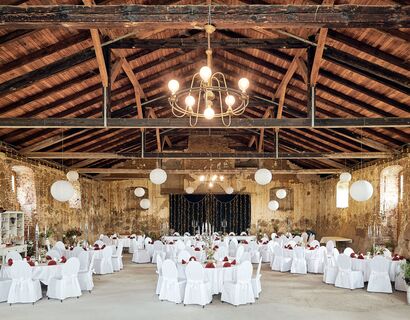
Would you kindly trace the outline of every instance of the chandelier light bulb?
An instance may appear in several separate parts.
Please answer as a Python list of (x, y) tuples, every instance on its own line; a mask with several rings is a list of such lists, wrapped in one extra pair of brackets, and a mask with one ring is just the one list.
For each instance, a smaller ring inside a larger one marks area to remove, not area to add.
[(174, 94), (178, 91), (179, 87), (179, 82), (177, 80), (173, 79), (168, 82), (168, 87), (172, 94)]
[(205, 181), (205, 176), (203, 175), (201, 175), (199, 179), (201, 182)]
[(185, 103), (188, 108), (192, 109), (192, 107), (193, 107), (195, 103), (195, 99), (192, 95), (188, 95), (185, 99)]
[(224, 181), (224, 176), (221, 175), (220, 177), (220, 181)]
[(232, 107), (234, 105), (235, 101), (235, 97), (232, 95), (227, 95), (225, 99), (225, 102), (228, 107)]
[(212, 183), (214, 182), (209, 182), (209, 187), (212, 188), (214, 184)]
[(201, 68), (199, 73), (202, 80), (206, 82), (208, 82), (212, 75), (212, 71), (211, 70), (208, 66), (205, 66)]
[(214, 111), (212, 108), (213, 107), (208, 106), (205, 110), (204, 113), (204, 117), (209, 120), (213, 119), (214, 117), (215, 112)]
[(244, 92), (248, 89), (249, 85), (249, 80), (246, 78), (241, 78), (238, 82), (238, 86), (241, 91)]
[(216, 176), (218, 175), (213, 175), (211, 179), (212, 181), (216, 181), (218, 177)]

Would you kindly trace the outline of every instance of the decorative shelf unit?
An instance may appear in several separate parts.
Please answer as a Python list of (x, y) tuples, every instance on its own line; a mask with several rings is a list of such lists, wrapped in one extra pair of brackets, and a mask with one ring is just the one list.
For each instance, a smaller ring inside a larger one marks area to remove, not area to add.
[(0, 231), (1, 229), (0, 243), (1, 245), (13, 243), (15, 245), (24, 245), (24, 213), (19, 211), (6, 211), (0, 214)]

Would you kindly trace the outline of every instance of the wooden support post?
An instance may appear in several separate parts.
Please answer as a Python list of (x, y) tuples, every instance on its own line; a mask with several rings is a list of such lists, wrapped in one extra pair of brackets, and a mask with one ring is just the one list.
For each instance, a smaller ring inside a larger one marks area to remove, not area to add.
[[(103, 94), (105, 102), (103, 105), (103, 113), (107, 119), (111, 117), (111, 81), (107, 81), (107, 87), (105, 88), (104, 86), (103, 90), (104, 90)], [(104, 58), (104, 62), (106, 67), (107, 75), (108, 79), (111, 79), (111, 49), (107, 47), (104, 47), (103, 50)]]

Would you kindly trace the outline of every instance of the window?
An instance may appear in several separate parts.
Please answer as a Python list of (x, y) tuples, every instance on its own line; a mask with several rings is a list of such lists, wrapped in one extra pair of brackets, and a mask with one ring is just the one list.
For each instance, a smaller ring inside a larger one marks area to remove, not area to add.
[(380, 179), (380, 213), (384, 219), (385, 219), (394, 214), (400, 200), (403, 199), (403, 167), (399, 165), (395, 165), (384, 168), (381, 172)]
[(339, 208), (347, 208), (349, 204), (349, 181), (343, 182), (345, 181), (339, 181), (336, 186), (336, 207)]

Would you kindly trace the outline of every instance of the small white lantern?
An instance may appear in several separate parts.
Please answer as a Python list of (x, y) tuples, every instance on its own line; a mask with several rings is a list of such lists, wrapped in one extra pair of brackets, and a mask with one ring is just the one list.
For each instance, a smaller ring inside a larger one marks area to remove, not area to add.
[(365, 180), (358, 180), (351, 185), (350, 190), (350, 196), (355, 200), (360, 202), (365, 201), (366, 201), (372, 197), (373, 191), (373, 187), (370, 182), (369, 182)]
[(340, 174), (340, 181), (343, 182), (347, 182), (351, 180), (352, 176), (349, 172), (344, 172)]
[(134, 193), (136, 197), (141, 197), (145, 195), (145, 190), (141, 187), (137, 187), (136, 189), (135, 187)]
[(272, 201), (269, 201), (268, 206), (269, 209), (273, 211), (274, 211), (278, 210), (279, 206), (279, 205), (278, 201), (274, 200), (270, 200)]
[(190, 186), (191, 187), (187, 187), (185, 190), (187, 194), (191, 194), (194, 193), (194, 188)]
[(267, 169), (264, 168), (257, 170), (255, 174), (255, 181), (260, 185), (266, 185), (271, 182), (272, 178), (272, 172)]
[(230, 186), (228, 186), (225, 190), (226, 194), (232, 194), (234, 191), (234, 189)]
[(276, 198), (283, 199), (286, 197), (287, 193), (285, 189), (280, 189), (276, 191), (276, 195), (278, 197)]
[(78, 180), (79, 179), (79, 175), (77, 171), (72, 171), (74, 170), (70, 171), (66, 174), (66, 176), (68, 180), (68, 181), (73, 182)]
[(150, 200), (148, 199), (142, 199), (140, 202), (140, 204), (141, 208), (145, 210), (149, 209), (151, 204), (150, 205)]
[(69, 200), (73, 197), (74, 193), (74, 189), (70, 182), (63, 180), (58, 180), (52, 184), (51, 189), (50, 189), (52, 197), (56, 200), (61, 202), (65, 202)]
[(159, 168), (155, 169), (150, 172), (150, 178), (151, 182), (157, 185), (163, 184), (167, 179), (167, 174), (163, 169)]

